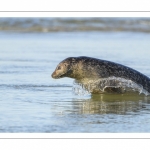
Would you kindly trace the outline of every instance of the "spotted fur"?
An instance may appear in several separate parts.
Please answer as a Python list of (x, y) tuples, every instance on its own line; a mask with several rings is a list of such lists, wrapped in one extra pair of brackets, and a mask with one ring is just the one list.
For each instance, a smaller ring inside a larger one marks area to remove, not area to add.
[[(89, 79), (93, 80), (102, 78), (113, 77), (111, 76), (123, 78), (129, 80), (131, 80), (137, 84), (142, 85), (144, 89), (148, 91), (150, 94), (150, 78), (139, 72), (129, 67), (116, 63), (110, 61), (93, 58), (89, 57), (82, 56), (80, 57), (71, 57), (67, 58), (61, 62), (59, 64), (55, 70), (52, 75), (53, 78), (57, 78), (68, 77), (73, 78), (79, 81), (82, 81), (86, 79), (89, 80)], [(58, 67), (60, 67), (63, 69), (58, 70)]]

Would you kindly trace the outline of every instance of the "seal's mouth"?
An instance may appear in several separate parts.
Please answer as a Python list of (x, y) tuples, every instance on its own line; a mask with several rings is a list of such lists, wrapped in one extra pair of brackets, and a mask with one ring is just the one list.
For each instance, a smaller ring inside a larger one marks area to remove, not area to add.
[(58, 79), (64, 77), (64, 74), (57, 75), (54, 71), (51, 76), (53, 77), (51, 78)]

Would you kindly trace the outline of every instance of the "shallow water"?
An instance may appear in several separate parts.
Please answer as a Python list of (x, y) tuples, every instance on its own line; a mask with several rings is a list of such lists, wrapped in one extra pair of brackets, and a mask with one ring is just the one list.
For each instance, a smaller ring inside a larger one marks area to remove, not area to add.
[(29, 133), (38, 132), (60, 132), (66, 133), (67, 132), (114, 132), (150, 132), (150, 97), (143, 94), (122, 94), (76, 95), (73, 91), (73, 80), (68, 78), (60, 79), (55, 80), (51, 78), (51, 74), (59, 62), (69, 56), (89, 56), (112, 61), (126, 65), (135, 69), (150, 77), (150, 72), (149, 67), (150, 61), (149, 57), (150, 55), (150, 41), (149, 43), (150, 35), (146, 33), (122, 32), (61, 32), (39, 33), (10, 33), (0, 32), (0, 95), (1, 93), (0, 102), (0, 132), (31, 132)]

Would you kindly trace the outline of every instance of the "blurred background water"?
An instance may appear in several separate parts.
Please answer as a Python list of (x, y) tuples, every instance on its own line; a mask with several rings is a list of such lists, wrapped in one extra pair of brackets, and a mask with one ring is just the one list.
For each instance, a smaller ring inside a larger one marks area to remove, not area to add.
[(150, 18), (0, 18), (0, 115), (0, 133), (6, 132), (10, 133), (15, 132), (42, 133), (61, 132), (65, 133), (82, 132), (102, 132), (104, 133), (109, 132), (113, 133), (120, 132), (150, 132), (150, 96), (135, 94), (124, 94), (76, 95), (73, 91), (73, 79), (66, 78), (57, 80), (52, 79), (51, 75), (58, 63), (67, 57), (74, 56), (89, 56), (112, 61), (126, 65), (135, 69), (150, 77), (150, 58)]

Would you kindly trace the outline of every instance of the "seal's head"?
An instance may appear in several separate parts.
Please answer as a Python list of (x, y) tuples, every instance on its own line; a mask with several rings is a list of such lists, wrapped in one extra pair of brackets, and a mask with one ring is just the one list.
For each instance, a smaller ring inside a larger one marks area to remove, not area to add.
[(52, 76), (51, 74), (52, 78), (56, 79), (66, 77), (74, 78), (75, 73), (74, 75), (73, 73), (74, 67), (76, 67), (77, 58), (73, 57), (68, 57), (70, 58), (67, 58), (58, 64), (55, 70), (52, 74)]
[(99, 78), (99, 70), (101, 69), (97, 68), (100, 66), (97, 63), (99, 62), (95, 59), (90, 58), (90, 57), (81, 56), (79, 57), (71, 57), (67, 58), (58, 64), (58, 65), (55, 70), (52, 74), (52, 78), (56, 79), (66, 77), (73, 78), (79, 81), (83, 80), (84, 79), (94, 79)]

